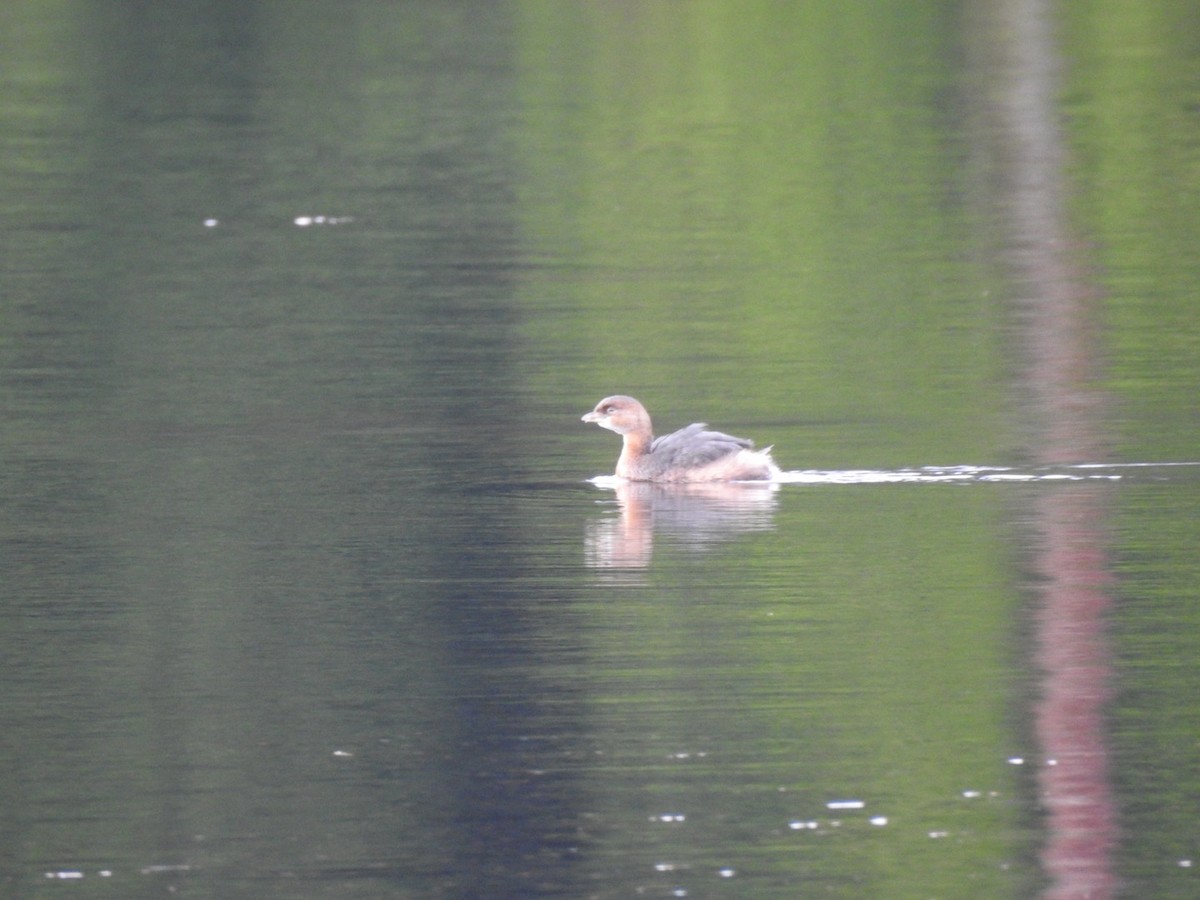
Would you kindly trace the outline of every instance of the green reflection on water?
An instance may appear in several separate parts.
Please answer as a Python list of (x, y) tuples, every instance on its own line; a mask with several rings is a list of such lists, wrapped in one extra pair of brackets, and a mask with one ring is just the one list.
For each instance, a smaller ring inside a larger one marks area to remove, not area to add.
[[(682, 417), (733, 415), (740, 421), (838, 422), (812, 439), (795, 431), (781, 458), (798, 466), (864, 465), (990, 458), (1007, 451), (1002, 433), (1000, 310), (985, 256), (986, 239), (966, 198), (974, 179), (963, 130), (964, 83), (954, 64), (962, 52), (954, 18), (941, 3), (862, 12), (841, 5), (756, 8), (754, 15), (723, 5), (692, 6), (668, 16), (638, 15), (637, 28), (625, 28), (616, 11), (590, 13), (581, 29), (567, 7), (525, 23), (533, 69), (550, 77), (526, 86), (526, 102), (539, 105), (526, 137), (522, 225), (535, 257), (578, 259), (579, 272), (550, 271), (526, 282), (534, 336), (562, 349), (568, 385), (584, 398), (619, 390), (643, 395), (653, 413), (667, 408)], [(589, 63), (562, 71), (553, 64), (566, 56)], [(659, 57), (659, 46), (677, 55), (677, 65)]]
[[(1005, 547), (995, 542), (1005, 491), (869, 487), (802, 490), (782, 497), (776, 532), (699, 554), (661, 548), (661, 561), (640, 584), (601, 579), (594, 599), (589, 662), (579, 674), (595, 707), (590, 737), (603, 752), (586, 778), (598, 800), (600, 824), (627, 821), (607, 841), (610, 853), (636, 861), (725, 861), (758, 872), (759, 877), (848, 891), (853, 884), (900, 895), (970, 881), (986, 893), (1014, 891), (1031, 877), (1022, 814), (1023, 770), (1006, 761), (1026, 740), (1013, 725), (1013, 694), (1025, 688), (1011, 673), (1017, 660), (1012, 587), (1003, 580)], [(864, 801), (862, 812), (831, 812), (828, 802), (848, 798)], [(675, 812), (687, 814), (687, 824), (675, 828), (645, 818)]]
[(1200, 116), (1200, 85), (1196, 78), (1197, 53), (1191, 37), (1197, 25), (1196, 11), (1184, 3), (1090, 4), (1066, 4), (1062, 33), (1070, 64), (1064, 86), (1064, 104), (1072, 150), (1073, 207), (1094, 267), (1094, 276), (1104, 288), (1104, 340), (1111, 384), (1120, 404), (1114, 423), (1122, 453), (1133, 460), (1195, 460), (1200, 434), (1200, 309), (1195, 292), (1200, 275)]

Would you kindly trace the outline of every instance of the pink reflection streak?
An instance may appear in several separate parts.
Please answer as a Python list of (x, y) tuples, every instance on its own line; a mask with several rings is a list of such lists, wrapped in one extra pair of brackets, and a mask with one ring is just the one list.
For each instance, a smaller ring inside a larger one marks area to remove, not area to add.
[(1042, 865), (1052, 881), (1044, 896), (1058, 900), (1113, 897), (1116, 891), (1111, 859), (1118, 832), (1109, 778), (1104, 709), (1110, 695), (1111, 662), (1105, 622), (1111, 604), (1105, 534), (1099, 523), (1103, 521), (1102, 488), (1082, 487), (1052, 492), (1037, 504), (1036, 515), (1042, 539), (1036, 555), (1036, 571), (1045, 578), (1040, 587), (1041, 604), (1037, 619), (1037, 659), (1043, 674), (1041, 695), (1035, 709), (1036, 733), (1043, 759), (1038, 778), (1041, 800), (1047, 816), (1047, 837), (1042, 853)]
[[(1036, 737), (1042, 756), (1037, 781), (1046, 818), (1046, 836), (1040, 859), (1050, 882), (1043, 896), (1056, 900), (1104, 900), (1118, 892), (1111, 856), (1118, 841), (1117, 817), (1110, 783), (1105, 714), (1113, 672), (1105, 622), (1112, 603), (1104, 487), (1074, 486), (1043, 493), (1034, 503), (1033, 569), (1039, 577), (1035, 660), (1042, 671), (1041, 694), (1035, 708)], [(1027, 355), (1026, 376), (1033, 419), (1032, 452), (1044, 464), (1095, 461), (1101, 448), (1103, 396), (1095, 388), (1097, 354), (1090, 318), (1097, 297), (1079, 260), (1083, 250), (1070, 238), (1064, 210), (1066, 154), (1056, 108), (1058, 55), (1046, 0), (1009, 0), (1004, 4), (1006, 36), (1002, 132), (1011, 142), (1006, 155), (1011, 191), (1009, 212), (1014, 239), (1014, 262), (1028, 298), (1022, 302), (1021, 341)]]

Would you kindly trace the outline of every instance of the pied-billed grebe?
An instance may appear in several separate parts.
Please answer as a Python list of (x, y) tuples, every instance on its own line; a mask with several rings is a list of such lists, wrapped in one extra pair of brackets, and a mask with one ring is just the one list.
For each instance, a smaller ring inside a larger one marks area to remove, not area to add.
[(665, 436), (653, 438), (650, 415), (640, 402), (630, 396), (616, 395), (601, 400), (593, 411), (584, 415), (582, 421), (595, 424), (623, 435), (623, 448), (614, 473), (619, 477), (636, 481), (675, 482), (760, 481), (773, 479), (780, 472), (770, 456), (770, 448), (755, 452), (752, 441), (709, 430), (704, 423), (695, 423)]

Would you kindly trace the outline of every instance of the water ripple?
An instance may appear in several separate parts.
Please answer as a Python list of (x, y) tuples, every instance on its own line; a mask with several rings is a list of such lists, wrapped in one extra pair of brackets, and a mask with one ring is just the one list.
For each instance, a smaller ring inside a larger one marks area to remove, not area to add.
[(782, 472), (776, 480), (781, 483), (816, 484), (935, 483), (1047, 482), (1122, 481), (1126, 480), (1149, 481), (1179, 480), (1200, 475), (1200, 462), (1088, 464), (1032, 467), (1028, 468), (972, 465), (934, 466), (893, 470), (807, 470)]

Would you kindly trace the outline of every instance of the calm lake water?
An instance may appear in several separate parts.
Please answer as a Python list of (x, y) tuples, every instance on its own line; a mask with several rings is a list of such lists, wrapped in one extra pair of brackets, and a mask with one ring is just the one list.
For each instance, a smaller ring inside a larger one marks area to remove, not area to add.
[[(874, 5), (362, 3), (12, 4), (0, 15), (4, 290), (0, 294), (0, 673), (0, 895), (17, 898), (1195, 897), (1200, 891), (1200, 515), (1200, 225), (1195, 16), (1176, 4), (886, 2)], [(636, 394), (664, 432), (696, 420), (775, 446), (782, 483), (681, 488), (614, 483), (617, 438), (578, 420), (602, 395)]]

